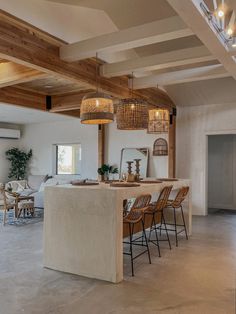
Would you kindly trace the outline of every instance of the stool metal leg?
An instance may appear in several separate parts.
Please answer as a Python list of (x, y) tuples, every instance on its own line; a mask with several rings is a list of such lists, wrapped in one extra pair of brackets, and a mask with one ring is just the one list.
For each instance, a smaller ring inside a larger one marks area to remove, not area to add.
[(131, 228), (131, 223), (129, 223), (129, 227), (130, 239), (130, 248), (131, 264), (132, 276), (134, 276), (134, 272), (133, 257), (133, 249), (132, 245), (133, 229), (133, 225)]
[(151, 260), (149, 247), (146, 235), (145, 227), (143, 219), (142, 221), (143, 233), (147, 249), (148, 254), (149, 262), (151, 265)]
[(177, 228), (176, 213), (176, 211), (174, 207), (173, 206), (174, 214), (174, 223), (175, 233), (176, 243), (176, 247), (178, 247), (178, 241)]
[(182, 218), (184, 224), (184, 228), (187, 241), (188, 239), (188, 237), (186, 225), (184, 215), (182, 205), (179, 207), (181, 208), (181, 212)]
[[(155, 217), (155, 213), (152, 214), (152, 219), (150, 231), (149, 236), (149, 242), (151, 242), (156, 245), (158, 249), (158, 253), (159, 257), (161, 257), (160, 248), (158, 235), (156, 225)], [(151, 240), (151, 233), (153, 230), (153, 228), (155, 233), (156, 239), (157, 240)]]
[(164, 212), (163, 209), (161, 213), (162, 217), (164, 226), (166, 233), (167, 238), (169, 245), (170, 251), (171, 249), (171, 245), (168, 232), (165, 220), (164, 216)]

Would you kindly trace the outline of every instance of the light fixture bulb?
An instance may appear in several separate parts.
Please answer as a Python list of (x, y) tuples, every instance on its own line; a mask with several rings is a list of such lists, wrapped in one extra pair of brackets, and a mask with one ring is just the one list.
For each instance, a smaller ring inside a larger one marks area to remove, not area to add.
[(219, 18), (222, 18), (224, 15), (224, 11), (220, 9), (220, 10), (217, 11), (217, 14)]
[(96, 107), (100, 106), (99, 105), (99, 101), (100, 100), (96, 99)]
[(227, 33), (230, 37), (233, 33), (233, 30), (230, 28), (227, 29)]
[(134, 111), (135, 106), (133, 103), (131, 106), (132, 111), (133, 109)]

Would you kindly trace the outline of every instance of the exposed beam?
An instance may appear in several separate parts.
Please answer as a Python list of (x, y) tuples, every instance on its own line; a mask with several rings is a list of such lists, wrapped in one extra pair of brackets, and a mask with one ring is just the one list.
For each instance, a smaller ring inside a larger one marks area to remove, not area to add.
[(22, 65), (11, 62), (7, 62), (5, 63), (1, 63), (0, 66), (0, 88), (31, 81), (39, 78), (43, 78), (47, 76), (45, 73), (23, 66)]
[(46, 100), (45, 96), (35, 93), (16, 88), (17, 87), (5, 87), (0, 89), (0, 102), (11, 104), (28, 108), (30, 108), (42, 110), (46, 111)]
[(61, 95), (56, 95), (52, 96), (52, 107), (50, 111), (50, 112), (59, 113), (70, 111), (79, 110), (82, 99), (86, 94), (92, 92), (92, 90), (84, 90), (84, 91), (73, 93)]
[(126, 75), (136, 71), (148, 71), (164, 69), (172, 67), (185, 65), (203, 62), (210, 61), (215, 59), (215, 57), (211, 55), (206, 47), (202, 45), (197, 47), (190, 48), (177, 50), (173, 51), (139, 58), (132, 59), (120, 62), (108, 64), (101, 65), (101, 74), (106, 77), (111, 77), (115, 76)]
[(192, 32), (178, 16), (174, 16), (166, 19), (160, 20), (126, 29), (108, 34), (103, 35), (71, 44), (62, 46), (60, 49), (60, 55), (63, 60), (72, 61), (80, 60), (93, 57), (100, 52), (113, 52), (120, 51), (151, 44), (192, 35)]
[[(93, 60), (89, 60), (71, 63), (64, 61), (59, 58), (59, 49), (57, 45), (53, 43), (45, 37), (45, 34), (34, 33), (28, 29), (28, 25), (24, 25), (23, 21), (21, 26), (19, 22), (14, 23), (0, 11), (0, 58), (6, 59), (35, 69), (52, 75), (63, 77), (77, 83), (82, 82), (86, 87), (84, 88), (92, 89), (96, 88), (96, 62)], [(128, 85), (128, 77), (122, 77), (109, 79), (99, 76), (99, 87), (105, 92), (116, 97), (123, 98), (130, 97), (130, 91)], [(170, 107), (174, 106), (174, 105), (170, 98), (162, 93), (159, 94), (163, 96), (160, 103)], [(149, 103), (158, 105), (155, 100), (150, 97), (145, 92), (145, 98)], [(143, 91), (136, 91), (134, 96), (143, 97)], [(56, 40), (53, 37), (53, 42)], [(158, 95), (158, 90), (156, 92)]]
[(168, 2), (184, 21), (189, 27), (191, 24), (191, 28), (201, 41), (224, 67), (226, 71), (228, 71), (236, 80), (236, 63), (231, 56), (231, 52), (228, 51), (228, 49), (217, 34), (213, 27), (212, 27), (202, 11), (200, 6), (201, 0), (167, 0)]
[(213, 65), (183, 70), (170, 72), (162, 74), (149, 76), (148, 77), (138, 78), (134, 79), (133, 86), (134, 84), (134, 89), (153, 87), (160, 85), (160, 86), (164, 86), (183, 83), (203, 80), (226, 77), (231, 76), (224, 68), (221, 64), (216, 64), (218, 65)]

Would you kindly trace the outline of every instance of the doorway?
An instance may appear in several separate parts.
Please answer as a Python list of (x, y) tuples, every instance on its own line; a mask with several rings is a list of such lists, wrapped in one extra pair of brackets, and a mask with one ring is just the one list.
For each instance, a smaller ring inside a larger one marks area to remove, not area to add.
[(221, 213), (227, 213), (235, 211), (236, 214), (236, 134), (225, 134), (221, 135), (209, 135), (208, 138), (208, 214)]

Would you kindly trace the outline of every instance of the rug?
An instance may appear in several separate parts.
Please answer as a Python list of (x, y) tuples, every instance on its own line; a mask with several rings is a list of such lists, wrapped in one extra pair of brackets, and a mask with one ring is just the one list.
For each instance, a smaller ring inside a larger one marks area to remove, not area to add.
[[(43, 216), (44, 211), (43, 209), (35, 208), (35, 214), (33, 218), (31, 215), (27, 216), (26, 215), (24, 219), (23, 216), (22, 216), (17, 219), (16, 220), (14, 216), (15, 212), (12, 210), (10, 210), (7, 214), (6, 225), (22, 226), (30, 224), (34, 224), (43, 221)], [(0, 210), (0, 224), (4, 223), (3, 222), (3, 217), (4, 213), (3, 210)]]

